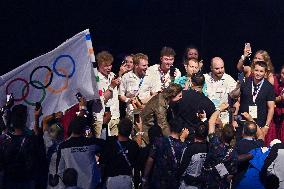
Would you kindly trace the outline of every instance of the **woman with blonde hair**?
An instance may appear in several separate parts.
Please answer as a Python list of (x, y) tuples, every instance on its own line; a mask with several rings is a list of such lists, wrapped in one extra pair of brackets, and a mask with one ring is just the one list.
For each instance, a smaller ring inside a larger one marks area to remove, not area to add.
[(250, 77), (254, 68), (254, 66), (255, 62), (259, 61), (263, 61), (267, 63), (268, 69), (267, 73), (265, 77), (273, 86), (274, 84), (274, 79), (273, 75), (274, 73), (274, 69), (272, 64), (271, 59), (267, 51), (263, 50), (259, 50), (256, 52), (251, 64), (252, 65), (244, 65), (245, 60), (250, 56), (252, 52), (251, 49), (250, 45), (246, 45), (249, 43), (246, 43), (243, 54), (238, 62), (237, 67), (238, 71), (243, 72), (244, 76), (246, 77)]

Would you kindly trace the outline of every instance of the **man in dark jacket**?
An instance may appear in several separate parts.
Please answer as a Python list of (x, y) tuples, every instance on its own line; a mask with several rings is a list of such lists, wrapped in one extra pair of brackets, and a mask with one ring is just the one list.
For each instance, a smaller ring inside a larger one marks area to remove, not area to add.
[(34, 189), (34, 173), (35, 169), (34, 167), (37, 153), (33, 136), (28, 136), (24, 134), (24, 130), (26, 126), (27, 114), (27, 107), (21, 104), (13, 107), (11, 117), (11, 121), (14, 131), (12, 135), (4, 141), (0, 148), (0, 169), (2, 169), (4, 173), (3, 187), (9, 189), (11, 188), (16, 189)]

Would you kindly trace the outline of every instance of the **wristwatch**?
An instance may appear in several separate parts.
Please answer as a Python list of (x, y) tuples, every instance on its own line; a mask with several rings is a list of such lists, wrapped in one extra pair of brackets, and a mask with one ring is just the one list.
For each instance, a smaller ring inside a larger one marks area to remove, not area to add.
[(264, 128), (265, 127), (269, 129), (270, 128), (268, 124), (265, 124)]

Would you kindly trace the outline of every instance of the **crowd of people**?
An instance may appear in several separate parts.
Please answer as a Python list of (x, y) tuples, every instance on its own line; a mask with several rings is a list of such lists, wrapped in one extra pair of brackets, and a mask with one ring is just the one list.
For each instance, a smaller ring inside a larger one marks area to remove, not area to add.
[(34, 126), (27, 125), (27, 105), (15, 104), (13, 98), (9, 98), (5, 106), (1, 108), (0, 134), (0, 189), (105, 189), (130, 189), (134, 188), (153, 189), (203, 189), (284, 188), (284, 160), (284, 65), (279, 73), (275, 72), (269, 55), (265, 50), (258, 50), (253, 57), (250, 44), (246, 43), (243, 52), (235, 66), (239, 76), (237, 80), (225, 72), (225, 64), (221, 57), (212, 57), (210, 65), (210, 72), (206, 73), (203, 62), (196, 47), (191, 46), (185, 50), (182, 71), (175, 64), (175, 51), (169, 47), (162, 47), (160, 54), (160, 63), (149, 66), (148, 56), (142, 53), (130, 54), (125, 57), (117, 74), (112, 72), (113, 56), (105, 50), (97, 54), (94, 66), (100, 99), (86, 101), (83, 95), (77, 95), (79, 103), (65, 112), (55, 112), (50, 115), (43, 115), (44, 107), (36, 106), (34, 113)]

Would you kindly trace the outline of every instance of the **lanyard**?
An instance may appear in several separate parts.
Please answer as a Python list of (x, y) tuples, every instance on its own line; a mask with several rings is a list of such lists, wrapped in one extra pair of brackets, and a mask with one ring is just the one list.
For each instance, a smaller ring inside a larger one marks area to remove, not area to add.
[(166, 88), (165, 84), (166, 86), (166, 82), (168, 78), (165, 77), (167, 73), (166, 74), (161, 70), (160, 65), (158, 69), (160, 73), (160, 78), (162, 86), (162, 89)]
[(137, 92), (135, 92), (135, 96), (138, 96), (140, 91), (140, 89), (143, 83), (145, 76), (143, 76), (140, 80), (138, 87)]
[(142, 85), (144, 80), (144, 75), (140, 80), (138, 87), (139, 90), (141, 86)]
[(261, 82), (261, 83), (258, 84), (257, 91), (254, 90), (255, 86), (254, 88), (254, 82), (252, 79), (252, 89), (253, 103), (255, 104), (256, 99), (262, 86), (264, 82), (264, 78)]
[(172, 153), (174, 158), (175, 163), (177, 164), (181, 162), (183, 158), (185, 150), (187, 149), (185, 148), (183, 148), (182, 154), (181, 158), (179, 162), (177, 160), (176, 155), (172, 142), (170, 138), (168, 138), (171, 148)]
[(120, 149), (120, 153), (122, 153), (126, 161), (130, 168), (131, 168), (131, 164), (123, 148), (122, 147), (121, 143), (117, 140), (117, 143)]

